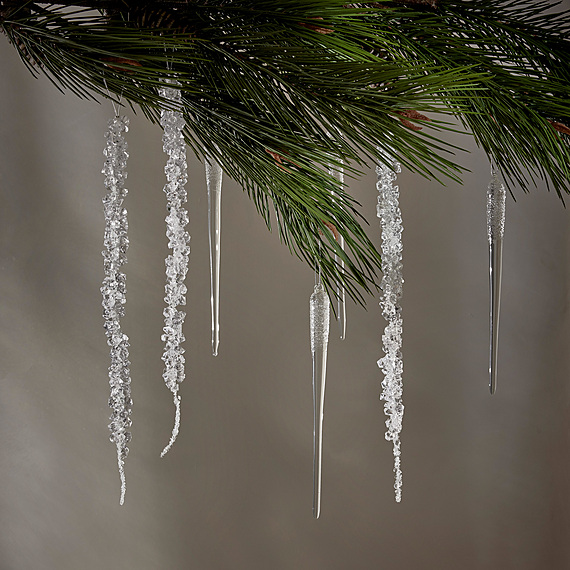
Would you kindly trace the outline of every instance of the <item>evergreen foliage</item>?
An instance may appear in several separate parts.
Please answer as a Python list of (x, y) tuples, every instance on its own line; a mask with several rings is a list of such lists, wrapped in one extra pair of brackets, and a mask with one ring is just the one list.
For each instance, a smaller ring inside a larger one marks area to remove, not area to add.
[[(158, 122), (161, 106), (169, 105), (158, 93), (166, 78), (175, 78), (183, 97), (187, 141), (198, 157), (215, 156), (228, 174), (243, 186), (270, 228), (272, 205), (279, 234), (285, 244), (312, 267), (320, 267), (323, 282), (332, 295), (339, 280), (359, 303), (377, 286), (380, 255), (364, 232), (355, 201), (348, 192), (339, 190), (327, 168), (339, 168), (342, 160), (348, 175), (356, 177), (365, 161), (384, 160), (376, 148), (391, 152), (404, 166), (427, 177), (460, 179), (461, 169), (453, 160), (453, 148), (440, 140), (442, 132), (451, 128), (441, 115), (457, 116), (481, 147), (497, 162), (508, 182), (521, 184), (524, 190), (541, 178), (561, 196), (570, 191), (570, 14), (551, 12), (552, 3), (541, 0), (393, 0), (352, 4), (339, 0), (169, 0), (150, 2), (87, 0), (47, 3), (13, 0), (0, 2), (0, 26), (33, 74), (45, 73), (57, 87), (89, 99), (111, 98), (141, 109), (150, 120)], [(338, 247), (335, 234), (345, 237), (346, 254)], [(335, 252), (347, 264), (343, 274), (334, 258)]]

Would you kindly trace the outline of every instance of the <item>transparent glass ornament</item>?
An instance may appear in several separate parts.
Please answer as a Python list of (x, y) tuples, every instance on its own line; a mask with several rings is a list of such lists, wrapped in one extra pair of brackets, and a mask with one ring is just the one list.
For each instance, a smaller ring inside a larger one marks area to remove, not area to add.
[[(340, 339), (343, 340), (346, 338), (346, 292), (341, 283), (337, 284), (336, 312)], [(343, 166), (339, 168), (329, 168), (329, 174), (335, 177), (338, 181), (340, 188), (342, 189), (344, 182), (344, 171)], [(345, 261), (335, 253), (334, 260), (340, 267), (341, 273), (344, 273), (345, 267)], [(344, 252), (345, 245), (344, 237), (339, 234), (337, 240), (340, 247)]]
[(500, 180), (497, 167), (492, 160), (491, 165), (491, 180), (488, 187), (487, 196), (487, 230), (489, 246), (489, 258), (490, 316), (489, 365), (489, 388), (492, 395), (496, 392), (497, 382), (498, 349), (499, 337), (499, 325), (501, 297), (503, 242), (505, 224), (506, 192), (504, 185)]
[(122, 332), (120, 319), (125, 315), (126, 293), (126, 275), (120, 270), (127, 261), (128, 237), (127, 211), (123, 203), (128, 192), (124, 185), (127, 177), (126, 167), (128, 158), (127, 145), (124, 135), (128, 130), (129, 121), (127, 117), (116, 115), (108, 124), (104, 154), (106, 158), (102, 172), (107, 193), (103, 199), (105, 222), (104, 244), (105, 248), (103, 252), (105, 277), (101, 286), (104, 327), (110, 349), (110, 360), (109, 375), (110, 393), (109, 404), (111, 411), (109, 429), (111, 433), (110, 440), (116, 445), (118, 468), (121, 482), (120, 505), (124, 504), (126, 489), (125, 460), (129, 452), (132, 402), (128, 336)]
[(381, 397), (384, 401), (384, 410), (387, 417), (385, 438), (393, 443), (394, 467), (395, 480), (394, 485), (396, 502), (401, 502), (402, 483), (400, 434), (402, 429), (404, 407), (402, 401), (403, 384), (402, 379), (403, 370), (402, 347), (402, 322), (400, 302), (403, 290), (402, 259), (402, 241), (401, 236), (403, 229), (399, 201), (399, 188), (394, 183), (402, 167), (389, 153), (378, 149), (383, 160), (376, 165), (378, 198), (377, 215), (380, 219), (382, 238), (381, 254), (383, 275), (380, 286), (382, 292), (380, 303), (383, 315), (387, 322), (382, 339), (384, 355), (377, 363), (384, 375)]
[(319, 518), (321, 507), (322, 466), (323, 427), (326, 378), (327, 352), (330, 324), (330, 309), (328, 296), (319, 278), (310, 299), (310, 329), (312, 360), (313, 364), (312, 371), (313, 399), (314, 424), (313, 437), (313, 518)]
[(223, 171), (220, 165), (213, 158), (209, 158), (205, 163), (205, 167), (208, 197), (208, 222), (209, 234), (210, 268), (211, 308), (212, 354), (216, 357), (218, 354), (220, 335), (220, 320), (219, 316), (220, 308), (220, 266), (221, 244), (221, 206), (222, 184)]
[(167, 182), (164, 188), (167, 200), (166, 234), (169, 240), (168, 245), (171, 252), (165, 260), (166, 270), (165, 301), (163, 334), (160, 338), (166, 343), (162, 358), (164, 362), (163, 378), (167, 386), (172, 393), (175, 407), (175, 420), (170, 440), (161, 453), (161, 458), (170, 450), (179, 433), (181, 416), (179, 386), (185, 377), (185, 366), (184, 349), (180, 346), (185, 339), (182, 330), (186, 314), (177, 307), (186, 304), (186, 295), (187, 289), (184, 283), (188, 268), (190, 249), (190, 236), (185, 228), (189, 221), (188, 213), (183, 206), (187, 201), (186, 189), (187, 175), (186, 147), (183, 135), (183, 130), (186, 124), (182, 112), (182, 94), (174, 80), (168, 80), (169, 85), (160, 88), (160, 95), (172, 104), (162, 109), (160, 123), (163, 128), (163, 149), (168, 155), (165, 171)]

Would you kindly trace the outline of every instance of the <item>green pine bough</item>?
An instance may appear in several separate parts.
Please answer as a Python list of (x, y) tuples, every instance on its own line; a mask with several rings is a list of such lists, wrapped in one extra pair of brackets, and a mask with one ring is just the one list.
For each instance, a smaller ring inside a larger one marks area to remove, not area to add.
[[(0, 27), (34, 76), (44, 72), (58, 88), (91, 99), (110, 98), (140, 109), (151, 121), (158, 122), (161, 108), (170, 104), (158, 95), (166, 77), (175, 77), (183, 96), (187, 143), (200, 159), (212, 155), (247, 192), (270, 229), (273, 215), (281, 240), (312, 267), (320, 269), (323, 282), (332, 296), (341, 282), (352, 299), (364, 304), (366, 293), (375, 292), (381, 267), (380, 255), (363, 230), (357, 203), (346, 189), (340, 190), (328, 169), (344, 167), (349, 176), (357, 177), (366, 161), (385, 160), (378, 148), (394, 155), (408, 169), (429, 178), (459, 180), (463, 169), (453, 161), (454, 148), (442, 141), (441, 134), (453, 127), (445, 116), (458, 118), (480, 147), (498, 164), (509, 185), (518, 184), (525, 190), (541, 179), (563, 199), (570, 187), (570, 12), (553, 12), (551, 2), (539, 0), (389, 0), (351, 4), (338, 0), (169, 0), (148, 2), (127, 0), (83, 0), (49, 3), (0, 0)], [(345, 239), (345, 253), (336, 242), (339, 233)]]

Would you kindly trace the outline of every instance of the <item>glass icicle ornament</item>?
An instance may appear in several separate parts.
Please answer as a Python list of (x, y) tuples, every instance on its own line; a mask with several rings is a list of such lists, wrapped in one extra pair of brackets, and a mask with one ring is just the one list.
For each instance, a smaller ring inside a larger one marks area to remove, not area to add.
[(180, 424), (180, 403), (179, 386), (185, 377), (183, 349), (180, 344), (185, 340), (182, 329), (186, 314), (177, 307), (187, 304), (185, 295), (187, 291), (184, 281), (187, 273), (190, 248), (190, 237), (185, 228), (189, 221), (188, 213), (182, 205), (188, 200), (185, 188), (187, 180), (186, 148), (183, 133), (185, 122), (181, 111), (182, 97), (180, 89), (172, 86), (165, 86), (160, 89), (161, 96), (170, 101), (172, 105), (162, 109), (160, 122), (163, 129), (163, 148), (168, 157), (165, 171), (167, 182), (164, 188), (167, 200), (166, 234), (169, 240), (168, 246), (172, 252), (165, 260), (166, 272), (165, 301), (167, 305), (163, 312), (165, 319), (164, 333), (161, 338), (166, 343), (162, 358), (165, 366), (163, 374), (164, 381), (172, 393), (175, 407), (175, 420), (170, 440), (161, 453), (162, 458), (170, 449), (178, 436)]
[(219, 336), (220, 274), (221, 234), (221, 202), (222, 180), (223, 172), (221, 166), (211, 157), (205, 161), (205, 167), (208, 197), (208, 218), (210, 261), (211, 308), (212, 344), (212, 355), (218, 356), (219, 340)]
[(390, 155), (378, 149), (384, 160), (376, 165), (378, 198), (377, 215), (380, 219), (382, 238), (381, 254), (383, 275), (380, 287), (382, 292), (380, 303), (383, 315), (387, 322), (382, 338), (384, 355), (377, 363), (384, 375), (381, 397), (384, 401), (384, 410), (388, 418), (386, 422), (386, 439), (393, 442), (394, 466), (395, 481), (394, 485), (396, 502), (400, 502), (402, 482), (400, 439), (404, 409), (402, 398), (403, 385), (402, 381), (403, 363), (401, 351), (402, 343), (402, 321), (400, 301), (403, 289), (402, 262), (402, 243), (401, 236), (403, 229), (399, 201), (399, 188), (394, 183), (401, 168), (400, 164)]
[(110, 398), (108, 403), (111, 409), (110, 440), (116, 445), (118, 466), (121, 481), (120, 504), (124, 504), (126, 485), (124, 463), (129, 451), (128, 444), (131, 439), (130, 427), (132, 423), (130, 417), (132, 406), (128, 336), (122, 332), (120, 320), (125, 315), (126, 291), (126, 277), (120, 268), (127, 262), (128, 236), (127, 210), (122, 205), (128, 191), (124, 186), (127, 175), (126, 168), (128, 156), (124, 135), (128, 130), (129, 121), (127, 117), (118, 115), (109, 121), (104, 154), (106, 158), (102, 172), (107, 193), (103, 200), (105, 223), (104, 244), (105, 248), (103, 252), (105, 277), (101, 286), (104, 326), (110, 351), (111, 363), (109, 369)]
[(488, 186), (487, 197), (487, 230), (489, 246), (490, 319), (489, 366), (489, 386), (491, 394), (495, 393), (497, 385), (497, 372), (500, 310), (502, 270), (503, 240), (505, 223), (506, 191), (504, 185), (499, 179), (499, 174), (496, 164), (491, 160), (491, 181)]
[(314, 421), (313, 442), (313, 518), (319, 518), (321, 505), (322, 463), (323, 426), (326, 377), (327, 353), (330, 323), (330, 314), (329, 299), (319, 277), (310, 298), (310, 331), (312, 360), (313, 364), (312, 371)]
[[(344, 340), (346, 336), (346, 291), (340, 282), (337, 286), (337, 319), (339, 330), (340, 339)], [(333, 176), (338, 180), (340, 189), (342, 189), (344, 182), (344, 171), (343, 166), (337, 169), (329, 168), (329, 174)], [(340, 265), (341, 273), (344, 273), (345, 263), (335, 252), (334, 258), (336, 263)], [(345, 245), (343, 236), (339, 234), (338, 239), (338, 243), (343, 252)]]

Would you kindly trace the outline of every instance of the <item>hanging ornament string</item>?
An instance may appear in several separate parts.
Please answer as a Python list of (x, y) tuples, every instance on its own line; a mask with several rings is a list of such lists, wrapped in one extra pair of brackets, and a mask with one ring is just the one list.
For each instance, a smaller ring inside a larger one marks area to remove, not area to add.
[[(344, 340), (346, 336), (346, 291), (340, 282), (337, 286), (337, 317), (340, 339)], [(336, 169), (329, 167), (329, 175), (334, 176), (337, 180), (341, 189), (344, 184), (344, 169), (342, 166)], [(345, 263), (335, 252), (335, 263), (340, 265), (341, 273), (344, 273)], [(343, 236), (339, 234), (337, 240), (340, 247), (344, 252), (345, 245)]]
[(168, 246), (172, 252), (165, 260), (166, 272), (165, 301), (167, 305), (163, 312), (165, 319), (164, 333), (161, 337), (166, 346), (162, 358), (165, 366), (163, 376), (166, 385), (172, 393), (175, 407), (175, 420), (170, 440), (161, 453), (161, 458), (169, 451), (178, 436), (180, 425), (180, 403), (179, 386), (185, 377), (183, 349), (180, 344), (185, 340), (182, 329), (186, 313), (177, 309), (181, 305), (185, 305), (187, 289), (184, 282), (187, 273), (190, 249), (190, 237), (185, 228), (189, 221), (188, 213), (182, 205), (188, 200), (185, 188), (187, 180), (186, 148), (183, 133), (185, 122), (181, 111), (182, 103), (181, 91), (174, 80), (166, 80), (171, 86), (165, 86), (160, 89), (160, 95), (170, 103), (161, 110), (160, 124), (163, 128), (163, 148), (168, 157), (165, 171), (167, 182), (164, 188), (167, 200), (166, 234), (169, 240)]
[(210, 157), (205, 162), (205, 168), (208, 198), (208, 217), (210, 264), (211, 306), (212, 348), (213, 357), (218, 355), (220, 327), (219, 320), (220, 294), (220, 265), (221, 243), (221, 202), (222, 182), (223, 172), (221, 167), (214, 158)]
[(126, 485), (124, 463), (129, 451), (128, 444), (131, 439), (130, 429), (132, 422), (130, 418), (132, 406), (128, 336), (122, 332), (120, 320), (125, 315), (126, 291), (126, 276), (120, 269), (127, 261), (128, 236), (127, 210), (122, 205), (128, 191), (124, 186), (127, 175), (126, 168), (128, 156), (124, 135), (128, 130), (129, 121), (127, 117), (118, 115), (118, 110), (113, 103), (115, 110), (115, 117), (109, 121), (104, 154), (106, 158), (102, 172), (107, 193), (103, 200), (105, 222), (104, 245), (106, 249), (103, 251), (105, 275), (101, 289), (105, 332), (110, 350), (111, 363), (109, 369), (110, 396), (109, 405), (111, 409), (110, 440), (116, 445), (118, 466), (121, 482), (120, 505), (124, 504)]
[(488, 186), (487, 197), (487, 230), (489, 246), (490, 321), (489, 362), (489, 386), (491, 394), (495, 393), (497, 385), (497, 369), (498, 357), (499, 325), (501, 294), (502, 268), (503, 242), (505, 222), (506, 191), (504, 185), (499, 179), (499, 173), (495, 163), (491, 160), (491, 181)]
[(323, 427), (326, 378), (327, 352), (330, 323), (330, 314), (329, 299), (321, 281), (320, 273), (316, 273), (314, 290), (310, 298), (310, 332), (312, 359), (313, 410), (314, 420), (313, 443), (313, 518), (319, 518), (321, 506), (322, 464)]
[(382, 338), (384, 355), (377, 363), (384, 375), (381, 397), (384, 401), (384, 410), (388, 418), (386, 422), (387, 430), (385, 434), (386, 439), (393, 442), (394, 466), (395, 481), (394, 485), (396, 502), (400, 502), (402, 482), (400, 440), (404, 408), (402, 401), (403, 385), (402, 381), (403, 365), (401, 350), (402, 344), (402, 321), (400, 301), (403, 288), (402, 263), (402, 245), (401, 234), (403, 229), (399, 201), (399, 188), (394, 183), (402, 166), (391, 156), (378, 148), (383, 160), (376, 165), (378, 198), (377, 215), (380, 219), (382, 238), (382, 246), (381, 250), (383, 275), (380, 287), (382, 291), (380, 302), (382, 313), (387, 322)]

